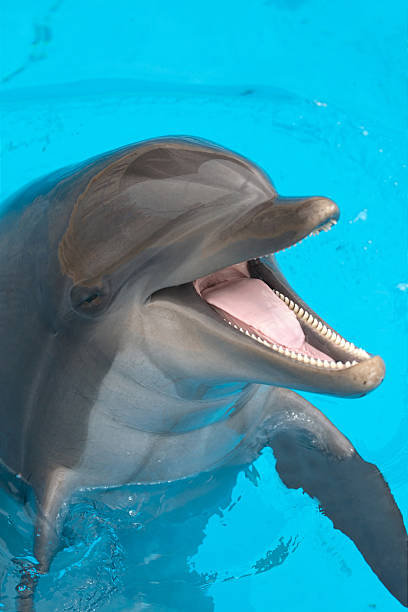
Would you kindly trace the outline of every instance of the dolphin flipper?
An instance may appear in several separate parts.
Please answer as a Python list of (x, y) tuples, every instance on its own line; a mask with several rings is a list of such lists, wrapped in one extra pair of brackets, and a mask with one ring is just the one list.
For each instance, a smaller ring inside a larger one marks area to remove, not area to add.
[(47, 480), (42, 482), (41, 486), (35, 482), (35, 477), (33, 483), (37, 510), (37, 514), (34, 529), (34, 542), (33, 549), (36, 563), (22, 566), (20, 576), (20, 581), (16, 588), (17, 593), (16, 600), (17, 612), (31, 612), (35, 611), (34, 600), (37, 583), (41, 576), (49, 571), (49, 567), (61, 544), (61, 533), (67, 510), (67, 502), (70, 497), (72, 490), (71, 478), (73, 474), (71, 470), (60, 467), (48, 476)]
[(274, 422), (268, 444), (272, 449), (276, 459), (276, 468), (284, 484), (289, 488), (295, 489), (302, 488), (309, 496), (318, 500), (321, 511), (332, 521), (335, 528), (340, 530), (353, 541), (369, 565), (386, 587), (404, 606), (408, 607), (408, 538), (401, 513), (398, 508), (388, 485), (377, 467), (363, 460), (347, 438), (319, 411), (308, 402), (293, 392), (282, 390), (284, 408), (280, 414), (279, 422)]

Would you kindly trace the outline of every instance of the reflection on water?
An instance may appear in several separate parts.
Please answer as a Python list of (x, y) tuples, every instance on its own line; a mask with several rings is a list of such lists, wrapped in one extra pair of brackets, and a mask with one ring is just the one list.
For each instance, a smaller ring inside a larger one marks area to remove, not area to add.
[[(216, 516), (225, 527), (243, 499), (236, 479), (247, 488), (257, 486), (259, 477), (255, 468), (239, 472), (235, 469), (224, 469), (173, 483), (146, 486), (136, 485), (101, 491), (83, 491), (71, 504), (64, 527), (61, 549), (54, 560), (49, 574), (40, 578), (36, 595), (37, 608), (39, 612), (70, 610), (80, 612), (103, 610), (112, 612), (126, 610), (189, 611), (193, 601), (196, 612), (209, 612), (214, 610), (214, 601), (207, 588), (218, 581), (228, 581), (267, 571), (283, 563), (291, 552), (297, 550), (298, 538), (283, 538), (277, 533), (268, 533), (262, 556), (253, 562), (250, 549), (245, 553), (232, 574), (229, 566), (220, 567), (216, 558), (214, 565), (217, 569), (197, 569), (194, 557), (205, 538), (208, 521)], [(5, 609), (12, 609), (22, 564), (32, 561), (32, 523), (26, 509), (2, 489), (0, 503), (0, 532), (2, 576), (2, 603)]]

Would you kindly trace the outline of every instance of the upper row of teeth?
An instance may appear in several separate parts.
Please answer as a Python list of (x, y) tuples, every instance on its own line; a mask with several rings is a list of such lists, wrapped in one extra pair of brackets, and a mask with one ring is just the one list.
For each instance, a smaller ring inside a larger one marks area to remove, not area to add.
[(330, 219), (324, 224), (309, 233), (309, 236), (313, 236), (316, 235), (322, 231), (328, 231), (337, 223), (337, 219)]
[(296, 314), (297, 318), (309, 324), (314, 329), (332, 343), (342, 349), (354, 355), (359, 358), (368, 358), (369, 354), (364, 349), (357, 347), (352, 343), (348, 341), (314, 317), (314, 316), (277, 290), (274, 289), (275, 294)]
[[(334, 219), (331, 219), (319, 227), (313, 230), (302, 239), (287, 247), (277, 250), (275, 253), (287, 250), (302, 243), (302, 241), (309, 237), (314, 236), (318, 234), (323, 231), (325, 232), (329, 231), (338, 221)], [(270, 253), (260, 256), (265, 258), (269, 257)]]
[(358, 363), (356, 360), (344, 362), (338, 361), (339, 362), (317, 359), (287, 348), (275, 343), (271, 343), (259, 336), (237, 325), (226, 319), (224, 319), (228, 324), (248, 336), (268, 347), (280, 353), (304, 363), (321, 367), (333, 369), (341, 369), (350, 367)]

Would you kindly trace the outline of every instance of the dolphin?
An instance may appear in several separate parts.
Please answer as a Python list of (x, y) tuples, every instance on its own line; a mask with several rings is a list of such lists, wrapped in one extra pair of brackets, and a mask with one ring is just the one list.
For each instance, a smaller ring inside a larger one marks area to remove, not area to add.
[(74, 494), (85, 489), (103, 490), (128, 484), (169, 483), (227, 466), (249, 466), (266, 446), (272, 447), (278, 473), (286, 487), (299, 488), (318, 501), (323, 513), (352, 540), (384, 586), (407, 607), (407, 532), (392, 493), (377, 467), (364, 461), (350, 442), (321, 412), (292, 389), (356, 398), (378, 387), (385, 373), (382, 359), (347, 341), (297, 295), (278, 268), (274, 254), (311, 235), (330, 229), (340, 216), (336, 203), (325, 197), (280, 197), (266, 174), (251, 161), (214, 143), (189, 137), (166, 137), (133, 144), (54, 173), (26, 187), (6, 201), (0, 221), (0, 327), (3, 341), (0, 356), (1, 413), (0, 454), (3, 472), (33, 494), (36, 512), (34, 544), (35, 570), (23, 573), (17, 596), (19, 610), (33, 610), (34, 586), (40, 575), (47, 572), (58, 549), (65, 512)]

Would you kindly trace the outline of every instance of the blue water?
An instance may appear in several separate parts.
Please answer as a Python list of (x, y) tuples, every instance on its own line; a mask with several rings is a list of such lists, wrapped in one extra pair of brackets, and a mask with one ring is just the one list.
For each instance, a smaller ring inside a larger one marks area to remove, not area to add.
[[(406, 3), (357, 0), (332, 3), (322, 0), (213, 1), (197, 4), (183, 1), (138, 3), (130, 0), (71, 2), (65, 0), (4, 2), (1, 18), (1, 197), (6, 196), (30, 180), (62, 166), (136, 140), (166, 134), (191, 134), (209, 138), (248, 156), (267, 170), (280, 193), (287, 195), (325, 194), (340, 204), (341, 222), (330, 232), (279, 256), (281, 266), (299, 295), (349, 339), (384, 358), (387, 368), (386, 380), (376, 392), (358, 401), (308, 395), (354, 444), (362, 456), (380, 467), (408, 524), (407, 304), (408, 296), (407, 246), (408, 242), (406, 107), (404, 84)], [(64, 536), (65, 549), (57, 555), (50, 574), (39, 581), (37, 611), (152, 611), (281, 612), (349, 612), (402, 610), (366, 564), (352, 543), (332, 526), (308, 497), (284, 487), (275, 473), (272, 453), (265, 452), (255, 464), (256, 471), (234, 477), (226, 473), (223, 489), (150, 522), (140, 513), (135, 490), (122, 491), (127, 501), (78, 502), (71, 510)], [(0, 610), (11, 610), (19, 572), (12, 558), (30, 555), (31, 529), (27, 512), (2, 494), (0, 502), (0, 573), (3, 583)]]

